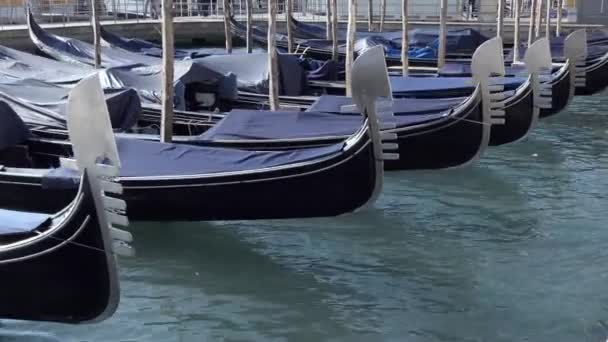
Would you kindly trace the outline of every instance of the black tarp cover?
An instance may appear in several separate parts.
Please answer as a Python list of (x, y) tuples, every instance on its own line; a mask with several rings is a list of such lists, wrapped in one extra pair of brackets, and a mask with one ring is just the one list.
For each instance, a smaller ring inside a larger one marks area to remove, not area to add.
[[(66, 129), (66, 106), (70, 89), (32, 79), (21, 80), (0, 78), (0, 99), (7, 101), (15, 112), (26, 122), (31, 125), (62, 129)], [(137, 93), (132, 89), (125, 89), (121, 90), (105, 90), (105, 97), (112, 125), (115, 129), (126, 130), (132, 128), (138, 120), (141, 112), (141, 104)]]
[[(10, 105), (3, 101), (0, 101), (0, 150), (3, 150), (9, 147), (25, 142), (30, 136), (29, 130), (23, 121), (16, 112), (12, 109)], [(0, 164), (2, 164), (1, 159)]]
[[(186, 91), (188, 86), (196, 84), (198, 87), (203, 86), (208, 92), (217, 92), (218, 96), (223, 99), (235, 99), (238, 97), (236, 79), (234, 75), (226, 76), (211, 70), (200, 64), (189, 61), (186, 61), (175, 64), (174, 75), (174, 106), (176, 109), (183, 110), (187, 109), (187, 104)], [(100, 71), (100, 78), (102, 87), (112, 89), (134, 88), (138, 91), (142, 99), (146, 103), (161, 104), (162, 65), (141, 65), (130, 65), (105, 69)]]

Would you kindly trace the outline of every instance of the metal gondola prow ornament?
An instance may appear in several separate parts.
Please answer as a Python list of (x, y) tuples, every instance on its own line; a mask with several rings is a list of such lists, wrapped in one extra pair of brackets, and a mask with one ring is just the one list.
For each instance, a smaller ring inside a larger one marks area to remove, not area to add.
[(585, 29), (581, 29), (573, 32), (566, 37), (564, 41), (564, 55), (569, 63), (571, 79), (571, 88), (570, 99), (574, 96), (577, 87), (585, 88), (586, 84), (586, 61), (588, 53), (587, 38), (587, 33)]
[(91, 187), (94, 191), (94, 199), (97, 205), (100, 224), (109, 228), (113, 244), (112, 248), (116, 254), (130, 256), (134, 254), (134, 250), (126, 244), (132, 241), (131, 234), (118, 228), (117, 226), (126, 227), (130, 224), (125, 214), (126, 210), (126, 202), (106, 194), (121, 195), (123, 190), (121, 185), (116, 181), (121, 166), (115, 139), (111, 126), (108, 109), (103, 94), (98, 75), (95, 74), (84, 79), (77, 84), (70, 93), (67, 104), (67, 124), (74, 155), (76, 161), (61, 160), (65, 165), (75, 167), (83, 173), (85, 169), (89, 175)]
[(503, 48), (503, 41), (499, 36), (486, 41), (478, 47), (472, 57), (471, 67), (473, 80), (480, 87), (482, 94), (482, 112), (483, 120), (480, 124), (484, 125), (482, 140), (482, 146), (477, 153), (475, 160), (481, 156), (490, 142), (491, 132), (491, 125), (505, 124), (505, 102), (504, 85), (493, 84), (492, 77), (501, 76), (505, 75), (505, 70)]
[(552, 86), (551, 82), (552, 70), (552, 59), (549, 40), (548, 38), (540, 38), (531, 45), (526, 51), (524, 59), (527, 70), (531, 77), (534, 96), (534, 102), (533, 127), (538, 120), (541, 109), (552, 109)]
[(353, 64), (351, 91), (353, 101), (360, 112), (366, 115), (369, 126), (369, 133), (374, 146), (374, 157), (376, 161), (376, 178), (375, 191), (369, 203), (373, 203), (379, 195), (383, 187), (384, 161), (399, 159), (399, 154), (394, 152), (398, 150), (397, 137), (397, 133), (381, 133), (381, 131), (396, 128), (392, 105), (392, 92), (383, 47), (375, 46), (360, 54)]

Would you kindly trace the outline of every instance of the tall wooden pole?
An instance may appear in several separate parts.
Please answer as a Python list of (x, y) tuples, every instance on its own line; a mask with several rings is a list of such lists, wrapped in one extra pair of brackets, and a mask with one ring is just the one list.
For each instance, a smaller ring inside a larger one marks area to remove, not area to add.
[(332, 13), (331, 8), (331, 0), (326, 0), (326, 40), (331, 40), (331, 27), (332, 23), (331, 18)]
[(520, 35), (521, 13), (521, 0), (514, 0), (514, 29), (513, 59), (514, 63), (519, 61), (519, 53)]
[(338, 37), (337, 33), (338, 21), (337, 0), (331, 0), (331, 5), (332, 25), (331, 30), (332, 48), (332, 60), (337, 61), (338, 59)]
[(173, 85), (174, 73), (174, 48), (173, 13), (172, 14), (173, 4), (172, 0), (162, 0), (162, 47), (163, 51), (162, 56), (162, 80), (163, 82), (161, 104), (161, 136), (160, 138), (162, 142), (171, 142), (173, 131), (173, 105), (174, 89)]
[(528, 47), (529, 47), (533, 44), (534, 40), (535, 23), (536, 17), (537, 0), (532, 0), (531, 2), (530, 15), (529, 22), (528, 43)]
[(246, 0), (246, 45), (247, 53), (251, 53), (252, 51), (252, 15), (253, 7), (252, 0)]
[(445, 65), (446, 53), (447, 28), (447, 0), (441, 0), (440, 13), (440, 23), (439, 42), (438, 55), (437, 66), (439, 70)]
[(231, 14), (229, 0), (223, 0), (224, 23), (225, 35), (225, 42), (226, 52), (230, 54), (231, 52), (232, 54), (232, 37), (230, 23), (230, 12)]
[(288, 53), (293, 53), (294, 39), (293, 35), (292, 20), (292, 0), (285, 0), (286, 11), (286, 23), (287, 27), (288, 45)]
[(408, 0), (402, 0), (402, 32), (402, 44), (401, 54), (402, 68), (402, 74), (405, 78), (409, 73), (409, 43), (408, 30), (409, 32), (408, 23)]
[(92, 25), (94, 40), (94, 68), (101, 68), (101, 55), (100, 32), (100, 27), (99, 16), (97, 6), (97, 0), (90, 0), (91, 8), (91, 15)]
[(268, 52), (269, 74), (269, 99), (270, 109), (274, 111), (279, 109), (279, 74), (275, 39), (276, 31), (277, 0), (268, 0), (268, 46), (267, 48)]
[(368, 31), (371, 32), (373, 31), (373, 0), (368, 0)]
[(557, 3), (557, 22), (555, 25), (555, 36), (557, 37), (561, 37), (562, 33), (562, 9), (564, 6), (564, 0), (559, 0)]
[(386, 0), (381, 0), (380, 5), (381, 5), (380, 14), (380, 20), (379, 31), (382, 32), (383, 32), (384, 25), (386, 12)]
[(545, 25), (546, 35), (547, 38), (550, 38), (551, 34), (551, 6), (552, 0), (548, 0), (546, 6), (546, 21)]
[(541, 38), (540, 37), (542, 30), (542, 19), (543, 15), (542, 12), (543, 4), (543, 0), (537, 0), (536, 19), (535, 17), (536, 22), (535, 24), (536, 28), (535, 39)]
[(559, 0), (558, 3), (557, 14), (556, 33), (556, 37), (560, 37), (561, 36), (562, 20), (562, 16), (563, 0)]
[(504, 16), (505, 0), (498, 0), (498, 4), (497, 23), (497, 37), (498, 37), (502, 38), (504, 33)]
[(352, 68), (354, 60), (354, 48), (356, 29), (357, 4), (357, 0), (348, 0), (348, 21), (347, 36), (346, 51), (345, 70), (346, 96), (352, 96), (351, 92), (352, 80)]

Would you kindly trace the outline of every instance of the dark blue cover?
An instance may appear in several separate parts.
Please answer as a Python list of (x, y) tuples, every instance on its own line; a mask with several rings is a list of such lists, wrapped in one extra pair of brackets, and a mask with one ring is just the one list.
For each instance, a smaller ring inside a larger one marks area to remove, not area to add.
[(266, 168), (286, 165), (319, 159), (337, 155), (341, 152), (344, 144), (341, 143), (319, 148), (262, 152), (233, 149), (215, 148), (176, 144), (170, 144), (127, 138), (117, 138), (117, 145), (121, 161), (121, 176), (126, 177), (157, 176), (176, 176), (199, 175), (227, 172), (250, 171)]
[(32, 213), (0, 209), (0, 236), (24, 234), (32, 232), (35, 230), (49, 225), (52, 221), (51, 217), (47, 214)]
[[(199, 140), (259, 140), (321, 138), (336, 137), (343, 137), (351, 135), (361, 128), (364, 118), (358, 113), (340, 114), (315, 112), (285, 111), (267, 111), (233, 110), (221, 121), (208, 131), (199, 136)], [(395, 122), (399, 128), (435, 120), (447, 116), (449, 111), (438, 111), (427, 114), (400, 115), (390, 119), (390, 122)], [(346, 101), (347, 104), (353, 103)]]
[[(393, 109), (395, 115), (408, 115), (435, 114), (452, 110), (468, 98), (451, 98), (425, 99), (405, 98), (393, 99)], [(337, 114), (341, 114), (341, 107), (345, 105), (353, 105), (352, 98), (342, 96), (330, 95), (323, 95), (316, 100), (307, 110), (313, 112), (320, 112)], [(360, 115), (357, 112), (352, 114)]]
[[(472, 90), (476, 87), (471, 77), (390, 77), (390, 80), (393, 94), (400, 95), (413, 95), (427, 93), (435, 93), (439, 94), (456, 91)], [(501, 84), (505, 86), (505, 90), (515, 90), (524, 83), (528, 79), (521, 77), (496, 77), (491, 80), (495, 84)]]
[(25, 142), (31, 134), (25, 124), (13, 109), (4, 101), (0, 101), (0, 150)]

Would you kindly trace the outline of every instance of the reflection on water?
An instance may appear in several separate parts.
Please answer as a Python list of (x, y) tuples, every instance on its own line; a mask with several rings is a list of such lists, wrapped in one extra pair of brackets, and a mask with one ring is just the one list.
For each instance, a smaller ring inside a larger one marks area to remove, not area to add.
[(518, 144), (490, 149), (478, 165), (449, 171), (389, 173), (384, 193), (374, 208), (332, 219), (200, 223), (140, 224), (132, 226), (138, 257), (121, 260), (122, 301), (116, 317), (95, 326), (75, 326), (5, 322), (0, 327), (0, 341), (213, 341), (218, 340), (361, 341), (605, 341), (608, 323), (607, 261), (608, 183), (608, 99), (595, 97), (575, 100), (569, 111), (542, 122), (529, 138)]

